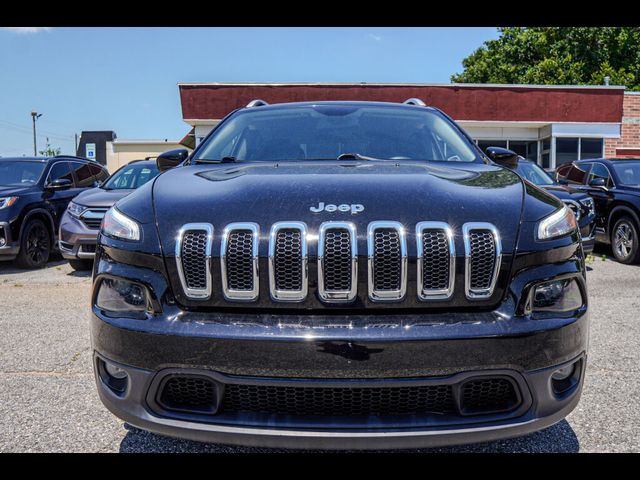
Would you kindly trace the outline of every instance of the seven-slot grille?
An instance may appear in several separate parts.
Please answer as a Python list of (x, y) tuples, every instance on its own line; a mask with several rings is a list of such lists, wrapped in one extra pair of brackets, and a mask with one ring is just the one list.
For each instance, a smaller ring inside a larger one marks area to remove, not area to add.
[[(318, 244), (318, 294), (321, 300), (328, 303), (349, 302), (357, 296), (357, 237), (355, 224), (348, 222), (325, 222), (319, 227)], [(368, 259), (368, 294), (371, 301), (398, 301), (405, 297), (407, 282), (407, 252), (405, 228), (399, 222), (378, 221), (369, 223), (367, 231)], [(302, 301), (307, 297), (308, 289), (307, 267), (307, 226), (301, 222), (278, 222), (272, 226), (269, 241), (269, 283), (271, 298), (276, 301)], [(453, 231), (445, 222), (421, 222), (416, 225), (417, 272), (416, 279), (418, 297), (422, 300), (449, 299), (453, 293), (455, 276), (455, 250)], [(222, 235), (220, 257), (222, 288), (225, 298), (229, 300), (252, 301), (257, 299), (259, 290), (258, 263), (259, 226), (254, 223), (234, 223), (226, 226)], [(488, 298), (492, 295), (501, 263), (501, 244), (496, 228), (489, 223), (465, 223), (463, 227), (465, 254), (465, 293), (468, 299)], [(211, 275), (210, 256), (213, 228), (210, 224), (187, 224), (181, 230), (176, 248), (176, 260), (183, 288), (188, 298), (205, 299), (211, 295)]]
[(306, 297), (308, 288), (307, 273), (307, 232), (306, 225), (301, 222), (280, 222), (273, 225), (270, 235), (269, 252), (269, 266), (270, 292), (273, 299), (283, 301), (301, 301)]
[(235, 223), (227, 226), (224, 231), (221, 246), (221, 262), (223, 291), (226, 299), (233, 300), (253, 301), (258, 297), (258, 240), (259, 228), (257, 224), (251, 223)]

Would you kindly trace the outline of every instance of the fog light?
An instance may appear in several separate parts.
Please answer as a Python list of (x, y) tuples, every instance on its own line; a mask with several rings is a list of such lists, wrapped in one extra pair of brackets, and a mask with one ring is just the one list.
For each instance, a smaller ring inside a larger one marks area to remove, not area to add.
[(145, 313), (148, 309), (148, 303), (147, 291), (145, 287), (139, 284), (120, 279), (105, 278), (101, 281), (96, 301), (96, 306), (106, 312), (116, 312), (118, 315), (145, 319)]
[(129, 377), (125, 370), (109, 362), (99, 358), (97, 359), (98, 373), (104, 384), (114, 393), (120, 396), (126, 391)]
[(575, 364), (571, 364), (571, 365), (566, 366), (555, 371), (552, 375), (552, 379), (557, 381), (561, 381), (566, 379), (573, 375), (575, 368)]
[(108, 374), (112, 377), (116, 379), (123, 379), (127, 377), (127, 375), (126, 371), (117, 366), (112, 364), (108, 362), (105, 362), (105, 369)]

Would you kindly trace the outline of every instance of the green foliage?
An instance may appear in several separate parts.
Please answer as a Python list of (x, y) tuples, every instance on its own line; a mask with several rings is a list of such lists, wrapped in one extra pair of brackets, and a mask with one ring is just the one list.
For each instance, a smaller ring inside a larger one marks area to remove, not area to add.
[(39, 154), (46, 157), (50, 157), (58, 155), (60, 155), (62, 149), (58, 148), (53, 148), (49, 146), (43, 150), (39, 150)]
[(610, 76), (610, 85), (624, 85), (630, 90), (640, 90), (640, 27), (507, 27), (498, 29), (501, 37), (488, 41), (463, 60), (464, 72), (450, 76), (452, 82), (461, 83), (553, 84), (604, 85), (604, 76)]

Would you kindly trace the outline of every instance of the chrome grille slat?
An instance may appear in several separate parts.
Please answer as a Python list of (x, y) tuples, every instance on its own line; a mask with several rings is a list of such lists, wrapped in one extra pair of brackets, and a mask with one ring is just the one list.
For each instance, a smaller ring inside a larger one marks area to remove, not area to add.
[(495, 226), (488, 223), (465, 223), (463, 227), (465, 250), (465, 279), (466, 295), (468, 299), (477, 299), (488, 298), (493, 294), (502, 259), (500, 237)]
[(307, 248), (307, 229), (306, 224), (299, 222), (278, 222), (272, 226), (269, 241), (269, 271), (270, 293), (273, 300), (280, 301), (301, 301), (305, 299), (308, 291), (307, 266), (308, 259)]
[(183, 225), (178, 234), (175, 249), (176, 264), (182, 288), (186, 296), (193, 299), (205, 300), (211, 297), (211, 251), (213, 235), (213, 225), (205, 223), (191, 223)]
[(244, 223), (240, 222), (230, 224), (225, 227), (222, 238), (220, 258), (221, 262), (221, 272), (224, 297), (229, 300), (252, 301), (257, 299), (259, 290), (258, 267), (259, 227), (256, 223)]
[(440, 300), (450, 298), (453, 293), (455, 276), (455, 244), (453, 240), (453, 233), (448, 224), (441, 222), (420, 222), (416, 226), (417, 268), (417, 287), (418, 297), (422, 300)]
[(370, 222), (367, 230), (368, 248), (368, 288), (369, 298), (374, 301), (397, 301), (403, 299), (406, 293), (407, 271), (406, 233), (404, 228), (399, 222), (385, 221)]
[(320, 225), (318, 245), (318, 286), (320, 298), (325, 302), (334, 303), (348, 302), (353, 300), (357, 293), (357, 237), (355, 225), (349, 222), (325, 222)]

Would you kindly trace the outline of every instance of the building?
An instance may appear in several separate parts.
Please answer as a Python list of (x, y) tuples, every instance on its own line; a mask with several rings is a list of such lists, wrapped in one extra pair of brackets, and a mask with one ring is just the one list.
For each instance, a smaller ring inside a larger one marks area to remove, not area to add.
[(82, 131), (77, 145), (76, 156), (87, 158), (98, 161), (101, 165), (107, 165), (107, 143), (116, 140), (116, 133), (112, 131)]
[(177, 148), (184, 148), (185, 145), (176, 140), (138, 140), (115, 139), (106, 143), (106, 165), (109, 172), (112, 173), (122, 166), (134, 160), (144, 159), (150, 157), (157, 157), (160, 153)]
[(595, 158), (603, 156), (640, 156), (640, 95), (634, 92), (626, 92), (622, 86), (572, 86), (441, 84), (349, 84), (301, 83), (287, 84), (261, 83), (179, 83), (179, 89), (183, 120), (193, 128), (182, 142), (189, 138), (192, 146), (200, 142), (225, 115), (255, 99), (261, 99), (271, 103), (323, 100), (361, 100), (401, 102), (413, 97), (422, 99), (425, 103), (442, 109), (458, 122), (482, 148), (492, 145), (507, 147), (547, 168), (554, 168), (566, 162), (582, 158)]

